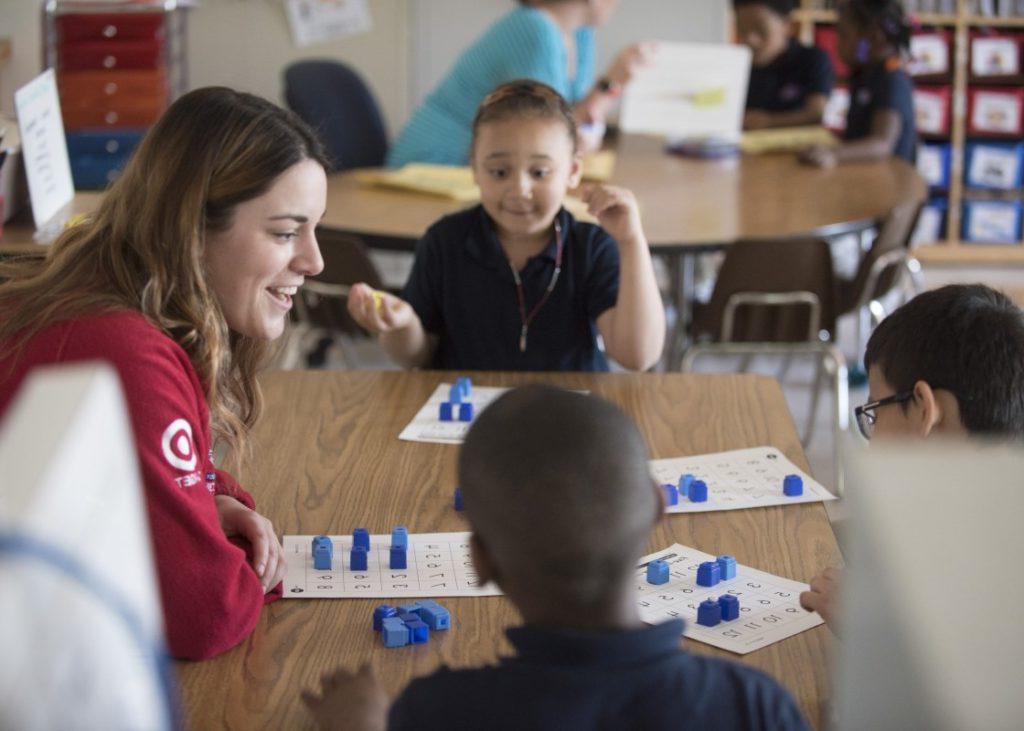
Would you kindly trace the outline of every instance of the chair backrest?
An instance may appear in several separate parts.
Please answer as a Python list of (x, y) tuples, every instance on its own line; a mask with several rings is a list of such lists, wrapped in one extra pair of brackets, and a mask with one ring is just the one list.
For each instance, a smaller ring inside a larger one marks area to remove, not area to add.
[[(375, 289), (383, 289), (383, 283), (380, 273), (370, 257), (364, 244), (355, 237), (326, 230), (318, 230), (317, 235), (325, 265), (323, 272), (311, 281), (328, 285), (343, 285), (338, 290), (345, 290), (348, 286), (362, 281)], [(347, 294), (342, 296), (325, 296), (307, 291), (300, 291), (302, 306), (296, 308), (296, 315), (313, 326), (348, 334), (357, 334), (363, 332), (347, 312)]]
[(876, 261), (893, 251), (909, 252), (914, 231), (924, 202), (915, 200), (896, 205), (886, 216), (870, 249), (861, 261), (856, 275), (851, 286), (847, 288), (839, 306), (839, 313), (848, 312), (859, 305), (884, 296), (900, 282), (900, 271), (905, 259), (896, 256), (886, 257), (891, 263), (879, 269), (875, 265)]
[[(816, 298), (818, 303), (819, 328), (832, 334), (835, 327), (835, 284), (831, 253), (827, 242), (821, 239), (802, 238), (783, 240), (758, 240), (740, 241), (730, 247), (718, 275), (710, 303), (694, 311), (694, 337), (717, 340), (722, 336), (723, 319), (730, 299), (748, 293), (782, 294), (787, 293), (809, 293), (795, 298), (792, 304), (765, 306), (757, 304), (741, 304), (736, 308), (730, 340), (736, 342), (806, 342), (813, 315), (813, 308), (807, 303)], [(744, 298), (734, 298), (734, 303)]]
[(289, 107), (319, 133), (326, 146), (335, 172), (360, 167), (375, 167), (383, 165), (387, 150), (387, 135), (377, 102), (363, 79), (353, 70), (340, 62), (311, 60), (293, 63), (284, 72), (285, 99)]

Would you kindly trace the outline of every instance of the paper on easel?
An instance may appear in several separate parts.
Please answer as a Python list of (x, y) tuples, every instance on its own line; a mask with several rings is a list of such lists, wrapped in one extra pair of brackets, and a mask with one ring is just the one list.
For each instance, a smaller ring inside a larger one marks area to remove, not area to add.
[(652, 64), (639, 72), (625, 90), (621, 126), (624, 131), (642, 134), (660, 135), (675, 139), (698, 138), (718, 138), (739, 141), (751, 61), (751, 50), (744, 45), (659, 42)]
[(15, 102), (21, 135), (24, 160), (35, 226), (40, 229), (54, 224), (53, 218), (75, 197), (54, 72), (49, 69), (15, 92)]
[(372, 26), (372, 20), (366, 0), (286, 0), (286, 10), (294, 42), (298, 48), (368, 32)]

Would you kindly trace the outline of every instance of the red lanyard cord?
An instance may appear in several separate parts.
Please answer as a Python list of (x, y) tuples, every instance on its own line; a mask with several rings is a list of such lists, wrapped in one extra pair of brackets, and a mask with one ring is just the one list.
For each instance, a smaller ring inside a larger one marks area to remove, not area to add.
[(556, 255), (555, 266), (551, 280), (543, 295), (527, 316), (526, 312), (525, 296), (521, 278), (519, 273), (509, 260), (509, 264), (517, 290), (518, 302), (521, 320), (521, 329), (519, 341), (520, 352), (525, 352), (527, 347), (527, 336), (529, 326), (550, 296), (557, 283), (561, 270), (562, 257), (564, 244), (560, 222), (556, 219), (554, 224), (556, 241)]

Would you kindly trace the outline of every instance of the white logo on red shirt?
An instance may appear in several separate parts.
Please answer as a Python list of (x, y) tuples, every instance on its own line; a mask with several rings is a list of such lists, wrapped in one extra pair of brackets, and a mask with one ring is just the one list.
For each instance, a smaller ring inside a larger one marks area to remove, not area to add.
[(189, 423), (184, 419), (176, 419), (164, 430), (161, 441), (161, 445), (164, 457), (171, 466), (184, 471), (191, 471), (196, 467), (197, 461), (196, 451), (194, 447), (192, 429)]

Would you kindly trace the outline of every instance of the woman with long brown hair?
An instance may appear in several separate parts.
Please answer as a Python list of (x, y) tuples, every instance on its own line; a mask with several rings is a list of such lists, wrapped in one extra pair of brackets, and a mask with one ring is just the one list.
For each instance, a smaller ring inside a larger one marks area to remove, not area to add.
[(295, 289), (323, 267), (314, 232), (326, 202), (326, 158), (317, 137), (296, 117), (261, 98), (215, 86), (190, 92), (175, 102), (145, 138), (120, 179), (112, 185), (95, 216), (65, 231), (44, 259), (10, 261), (0, 268), (0, 416), (29, 370), (40, 365), (92, 360), (112, 362), (122, 379), (140, 462), (170, 650), (175, 657), (204, 660), (233, 646), (253, 632), (262, 604), (277, 597), (284, 570), (283, 552), (270, 522), (255, 511), (252, 498), (227, 474), (213, 465), (213, 444), (219, 440), (236, 456), (245, 453), (247, 435), (262, 407), (256, 376), (271, 341), (283, 332)]

